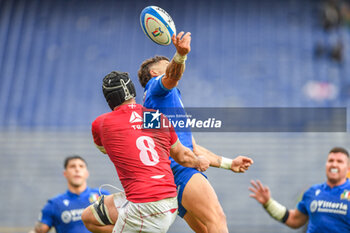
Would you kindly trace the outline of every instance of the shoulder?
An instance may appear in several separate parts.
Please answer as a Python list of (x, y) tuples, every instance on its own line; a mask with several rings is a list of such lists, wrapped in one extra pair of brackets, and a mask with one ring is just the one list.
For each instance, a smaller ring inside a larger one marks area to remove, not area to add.
[[(100, 191), (100, 189), (98, 188), (92, 188), (88, 187), (88, 192), (91, 193), (95, 193)], [(105, 189), (101, 189), (101, 193), (103, 190)]]
[(321, 183), (323, 184), (315, 184), (313, 185), (308, 189), (304, 192), (304, 196), (312, 196), (317, 195), (317, 192), (319, 192), (325, 189), (325, 183)]
[(155, 82), (161, 78), (161, 76), (157, 76), (159, 77), (154, 77), (150, 79), (147, 83), (145, 87), (145, 91), (149, 89), (153, 86)]
[(106, 113), (105, 113), (97, 117), (96, 118), (93, 122), (93, 123), (98, 122), (102, 120), (112, 112), (108, 112)]
[(319, 184), (315, 184), (310, 187), (309, 190), (311, 190), (324, 189), (326, 185), (324, 184), (326, 183), (321, 183)]
[(91, 192), (95, 192), (93, 193), (97, 192), (100, 196), (100, 191), (101, 193), (101, 194), (105, 195), (109, 195), (110, 193), (110, 192), (104, 189), (101, 189), (101, 190), (98, 188), (93, 188), (92, 187)]
[(92, 195), (97, 197), (98, 199), (98, 196), (105, 195), (109, 195), (110, 193), (110, 192), (104, 189), (96, 188), (88, 188), (88, 195), (90, 196)]
[(145, 88), (145, 91), (149, 91), (153, 92), (155, 91), (157, 93), (162, 91), (165, 92), (169, 92), (175, 88), (169, 89), (165, 88), (162, 82), (162, 78), (164, 77), (164, 74), (162, 75), (155, 77), (153, 77), (147, 84)]
[(344, 188), (350, 188), (350, 179), (347, 178), (346, 182), (344, 186), (346, 187)]
[(103, 122), (104, 119), (110, 114), (112, 113), (110, 112), (106, 113), (105, 113), (99, 116), (92, 122), (92, 126), (93, 128), (97, 126), (102, 122)]
[(62, 194), (57, 194), (57, 195), (49, 199), (48, 198), (47, 204), (51, 205), (55, 205), (54, 204), (62, 202), (62, 200), (66, 199), (68, 198), (67, 193), (60, 193)]

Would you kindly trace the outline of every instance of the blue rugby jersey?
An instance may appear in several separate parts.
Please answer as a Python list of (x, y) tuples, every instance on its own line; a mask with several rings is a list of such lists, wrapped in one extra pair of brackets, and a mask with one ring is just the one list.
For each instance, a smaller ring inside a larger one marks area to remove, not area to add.
[[(71, 192), (67, 189), (66, 193), (60, 194), (53, 198), (49, 200), (43, 208), (39, 217), (39, 222), (43, 223), (51, 227), (55, 227), (56, 233), (89, 233), (89, 232), (84, 225), (81, 219), (81, 215), (84, 209), (97, 200), (99, 196), (99, 190), (87, 187), (87, 189), (78, 195)], [(107, 195), (110, 193), (106, 191), (101, 189), (101, 193)]]
[(328, 233), (330, 232), (335, 233), (339, 233), (350, 232), (350, 210), (349, 212), (350, 204), (350, 182), (348, 179), (344, 184), (331, 188), (326, 183), (314, 185), (305, 192), (302, 199), (297, 206), (298, 210), (304, 214), (309, 216), (309, 221), (307, 233)]
[[(167, 116), (170, 121), (175, 121), (180, 119), (176, 116), (182, 115), (181, 116), (187, 115), (186, 114), (182, 101), (180, 92), (178, 88), (168, 89), (164, 87), (161, 80), (164, 75), (152, 78), (147, 84), (144, 91), (144, 98), (143, 96), (144, 103), (144, 107), (152, 109), (158, 110), (166, 116)], [(173, 125), (181, 143), (185, 146), (193, 150), (192, 139), (192, 134), (190, 129), (186, 130), (186, 129), (179, 130), (180, 128), (173, 124)], [(182, 116), (181, 119), (185, 119)]]
[[(183, 117), (175, 117), (178, 116), (185, 116), (186, 114), (181, 98), (181, 94), (178, 88), (174, 88), (170, 89), (165, 88), (161, 80), (164, 75), (152, 78), (147, 84), (145, 88), (143, 97), (144, 101), (144, 107), (152, 109), (158, 110), (166, 116), (173, 124), (174, 128), (181, 143), (185, 146), (193, 150), (191, 128), (181, 128), (175, 125), (174, 126), (174, 122), (181, 120), (187, 120)], [(193, 168), (187, 168), (177, 163), (170, 156), (171, 163), (171, 167), (175, 176), (175, 181), (177, 185), (177, 179), (182, 179), (190, 169), (195, 169)]]

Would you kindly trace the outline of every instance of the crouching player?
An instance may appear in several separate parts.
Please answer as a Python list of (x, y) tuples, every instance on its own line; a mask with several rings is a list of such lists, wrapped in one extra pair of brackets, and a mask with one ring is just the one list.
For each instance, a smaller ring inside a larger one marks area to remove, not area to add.
[(181, 144), (173, 128), (149, 129), (143, 129), (143, 111), (150, 111), (135, 103), (136, 89), (127, 73), (113, 71), (104, 78), (102, 89), (107, 102), (112, 111), (99, 116), (92, 124), (92, 131), (94, 142), (100, 150), (108, 155), (111, 161), (115, 166), (120, 180), (125, 192), (102, 197), (99, 201), (84, 210), (82, 219), (86, 227), (93, 232), (166, 232), (175, 219), (178, 207), (176, 187), (170, 164), (169, 155), (182, 165), (196, 168), (201, 171), (205, 171), (209, 166), (209, 160), (201, 156), (197, 156), (189, 149)]

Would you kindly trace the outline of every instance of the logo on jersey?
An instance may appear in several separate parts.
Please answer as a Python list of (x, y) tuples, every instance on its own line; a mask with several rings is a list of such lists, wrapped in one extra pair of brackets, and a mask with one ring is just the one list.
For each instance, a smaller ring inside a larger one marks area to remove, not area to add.
[(315, 193), (315, 196), (318, 196), (320, 194), (321, 190), (319, 189), (317, 189)]
[(154, 175), (156, 176), (152, 176), (149, 178), (156, 179), (160, 179), (164, 177), (166, 175)]
[(99, 196), (97, 193), (91, 193), (89, 197), (89, 202), (92, 203), (98, 200)]
[(129, 104), (128, 107), (132, 109), (136, 108), (136, 104)]
[(82, 208), (80, 209), (66, 210), (62, 212), (61, 217), (62, 221), (67, 224), (71, 222), (71, 221), (75, 222), (76, 221), (80, 221), (81, 219), (81, 215), (84, 210), (84, 208)]
[(137, 113), (137, 112), (133, 111), (130, 118), (129, 122), (132, 123), (144, 122), (143, 121), (142, 117)]
[(347, 210), (348, 208), (347, 204), (345, 204), (341, 202), (333, 202), (322, 200), (313, 200), (310, 204), (310, 210), (313, 214), (315, 212), (324, 213), (328, 213), (345, 215), (347, 214)]
[(143, 112), (144, 121), (143, 126), (144, 129), (157, 129), (161, 128), (161, 112), (160, 114), (158, 109), (156, 112), (146, 111)]
[(311, 202), (310, 206), (310, 210), (312, 213), (316, 211), (317, 209), (317, 201), (315, 200)]
[(70, 205), (69, 204), (69, 200), (65, 199), (64, 201), (63, 199), (63, 204), (66, 206)]
[(344, 199), (350, 201), (350, 190), (343, 190), (345, 191), (341, 194), (340, 199), (343, 200)]

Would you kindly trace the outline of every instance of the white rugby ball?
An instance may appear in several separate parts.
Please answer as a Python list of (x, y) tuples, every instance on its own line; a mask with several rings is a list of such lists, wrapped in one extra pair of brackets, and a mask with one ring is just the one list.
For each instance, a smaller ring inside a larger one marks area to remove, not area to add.
[(143, 30), (146, 35), (153, 41), (158, 44), (163, 45), (169, 45), (171, 42), (171, 38), (173, 34), (176, 34), (176, 30), (174, 22), (171, 17), (166, 11), (159, 7), (155, 6), (148, 6), (142, 10), (140, 17), (140, 23)]

